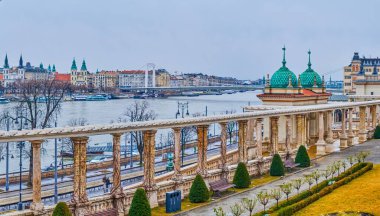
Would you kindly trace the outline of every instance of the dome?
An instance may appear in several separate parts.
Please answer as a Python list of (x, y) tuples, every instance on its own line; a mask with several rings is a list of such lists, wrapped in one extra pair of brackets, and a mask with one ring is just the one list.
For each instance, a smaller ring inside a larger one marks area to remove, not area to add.
[(285, 46), (283, 49), (283, 56), (282, 67), (275, 72), (272, 76), (270, 82), (270, 87), (275, 88), (287, 88), (289, 85), (289, 78), (291, 78), (291, 83), (293, 87), (297, 87), (297, 78), (295, 74), (286, 67), (285, 52)]
[(309, 50), (308, 55), (309, 53), (309, 59), (308, 68), (300, 75), (300, 79), (302, 87), (305, 88), (312, 88), (316, 82), (317, 87), (322, 87), (322, 80), (319, 74), (312, 69), (311, 67), (310, 56), (311, 52)]

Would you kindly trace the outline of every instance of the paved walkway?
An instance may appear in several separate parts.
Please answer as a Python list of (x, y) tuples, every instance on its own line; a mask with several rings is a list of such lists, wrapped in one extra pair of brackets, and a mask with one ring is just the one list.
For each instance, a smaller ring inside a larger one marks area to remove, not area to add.
[[(278, 180), (243, 193), (232, 196), (215, 203), (199, 208), (193, 210), (189, 212), (180, 214), (178, 215), (185, 216), (197, 215), (200, 216), (211, 216), (215, 215), (212, 208), (222, 207), (226, 212), (230, 212), (230, 206), (236, 203), (241, 201), (242, 198), (256, 198), (256, 194), (260, 191), (264, 189), (270, 190), (271, 189), (277, 187), (284, 182), (288, 182), (288, 181), (302, 177), (306, 174), (311, 173), (312, 171), (317, 169), (322, 170), (326, 169), (326, 167), (334, 162), (334, 161), (346, 159), (348, 156), (353, 155), (357, 152), (362, 151), (368, 151), (372, 154), (365, 160), (376, 163), (380, 163), (380, 140), (372, 140), (362, 144), (353, 146), (341, 152), (336, 152), (324, 157), (318, 159), (313, 161), (315, 165), (314, 167), (286, 177), (282, 180)], [(254, 212), (263, 211), (263, 206), (258, 202)], [(266, 208), (275, 204), (275, 200), (270, 200), (270, 201)], [(301, 189), (301, 190), (305, 190), (309, 187), (305, 183)], [(290, 196), (297, 194), (296, 190), (295, 189)], [(244, 216), (248, 215), (246, 212)], [(283, 194), (283, 200), (285, 197)]]

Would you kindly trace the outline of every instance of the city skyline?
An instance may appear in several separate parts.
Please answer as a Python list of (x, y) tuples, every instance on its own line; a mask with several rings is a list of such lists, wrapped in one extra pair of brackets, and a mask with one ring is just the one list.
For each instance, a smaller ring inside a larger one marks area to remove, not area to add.
[[(125, 69), (144, 69), (144, 65), (149, 62), (155, 63), (158, 68), (165, 68), (172, 72), (177, 71), (185, 73), (203, 73), (220, 76), (231, 76), (241, 79), (257, 79), (268, 73), (273, 74), (281, 65), (281, 49), (284, 44), (287, 48), (287, 60), (289, 69), (296, 74), (302, 73), (307, 67), (307, 52), (310, 47), (312, 54), (312, 64), (316, 71), (323, 74), (333, 71), (332, 78), (341, 80), (343, 68), (350, 60), (356, 51), (367, 56), (377, 56), (379, 47), (375, 42), (377, 31), (370, 23), (362, 22), (360, 16), (352, 16), (351, 11), (366, 11), (366, 19), (377, 19), (375, 8), (380, 4), (374, 1), (369, 5), (357, 4), (353, 1), (346, 1), (342, 4), (323, 1), (308, 3), (297, 1), (288, 2), (276, 1), (255, 3), (247, 1), (232, 3), (227, 1), (189, 2), (163, 1), (148, 1), (144, 2), (134, 1), (79, 1), (50, 2), (41, 0), (31, 1), (22, 0), (0, 2), (2, 17), (0, 24), (7, 31), (0, 35), (0, 59), (2, 65), (6, 52), (11, 65), (17, 65), (19, 56), (23, 54), (25, 62), (30, 61), (34, 66), (43, 61), (44, 65), (55, 64), (59, 72), (69, 73), (71, 62), (74, 57), (79, 61), (86, 60), (90, 71)], [(362, 34), (369, 31), (372, 34)], [(14, 16), (15, 10), (18, 15)]]

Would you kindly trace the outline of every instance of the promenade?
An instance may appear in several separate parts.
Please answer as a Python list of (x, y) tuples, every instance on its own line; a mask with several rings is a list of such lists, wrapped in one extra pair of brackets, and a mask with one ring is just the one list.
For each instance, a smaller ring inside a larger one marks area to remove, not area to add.
[[(205, 216), (209, 216), (214, 215), (213, 208), (222, 207), (225, 211), (229, 212), (232, 205), (236, 203), (241, 201), (242, 198), (256, 198), (256, 194), (260, 191), (265, 189), (269, 191), (270, 189), (275, 188), (282, 184), (284, 182), (288, 182), (294, 179), (300, 178), (307, 174), (308, 174), (317, 169), (320, 170), (324, 170), (329, 165), (338, 160), (345, 160), (349, 156), (361, 151), (367, 151), (371, 152), (370, 156), (365, 160), (375, 163), (380, 163), (380, 140), (371, 140), (362, 144), (358, 144), (348, 148), (340, 152), (335, 152), (325, 156), (319, 158), (312, 161), (313, 167), (305, 169), (301, 171), (294, 174), (287, 175), (282, 179), (269, 183), (239, 194), (228, 196), (228, 198), (223, 198), (206, 206), (201, 207), (187, 212), (178, 214), (178, 216), (190, 216), (194, 215)], [(255, 209), (255, 212), (262, 211), (264, 207), (258, 202)], [(275, 201), (271, 199), (267, 206), (267, 210), (271, 206), (275, 205)], [(308, 189), (308, 185), (304, 183), (300, 191)], [(290, 196), (294, 196), (297, 192), (295, 189)], [(282, 200), (287, 199), (283, 194)]]

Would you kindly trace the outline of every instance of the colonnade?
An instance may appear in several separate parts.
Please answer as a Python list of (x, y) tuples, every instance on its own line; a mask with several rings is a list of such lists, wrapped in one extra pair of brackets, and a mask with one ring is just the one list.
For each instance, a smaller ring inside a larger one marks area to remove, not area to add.
[[(326, 154), (326, 146), (334, 142), (333, 133), (333, 109), (313, 112), (298, 112), (275, 116), (240, 119), (236, 119), (238, 126), (238, 161), (245, 163), (251, 160), (263, 158), (264, 136), (269, 134), (269, 142), (267, 148), (269, 156), (281, 152), (293, 152), (301, 145), (316, 145), (317, 156)], [(89, 200), (87, 196), (87, 181), (86, 174), (87, 170), (86, 159), (88, 136), (71, 137), (74, 147), (74, 164), (73, 195), (71, 203), (75, 210), (75, 215), (84, 215), (88, 213)], [(155, 143), (156, 129), (143, 130), (144, 150), (144, 173), (143, 186), (147, 192), (149, 200), (152, 206), (157, 206), (157, 185), (155, 179)], [(111, 134), (113, 138), (113, 186), (111, 192), (111, 198), (120, 215), (124, 215), (124, 200), (125, 194), (121, 185), (120, 139), (122, 132)], [(43, 211), (44, 206), (41, 201), (41, 144), (44, 139), (31, 141), (33, 149), (33, 202), (30, 208), (36, 212)], [(365, 142), (369, 135), (368, 131), (373, 131), (378, 122), (377, 105), (359, 106), (358, 112), (359, 116), (359, 143)], [(209, 124), (195, 124), (198, 142), (197, 146), (198, 154), (196, 172), (207, 178), (208, 174), (207, 165), (207, 153)], [(339, 137), (341, 148), (345, 148), (354, 144), (353, 116), (356, 107), (342, 108), (342, 125)], [(174, 134), (174, 169), (171, 180), (180, 184), (183, 178), (181, 171), (181, 127), (175, 125), (172, 129)], [(219, 167), (222, 171), (222, 175), (227, 172), (229, 165), (227, 159), (227, 125), (230, 120), (217, 121), (221, 128), (220, 141), (220, 154)], [(367, 121), (367, 108), (369, 112), (370, 121)], [(281, 136), (285, 142), (280, 143)], [(284, 129), (285, 133), (279, 132)]]

